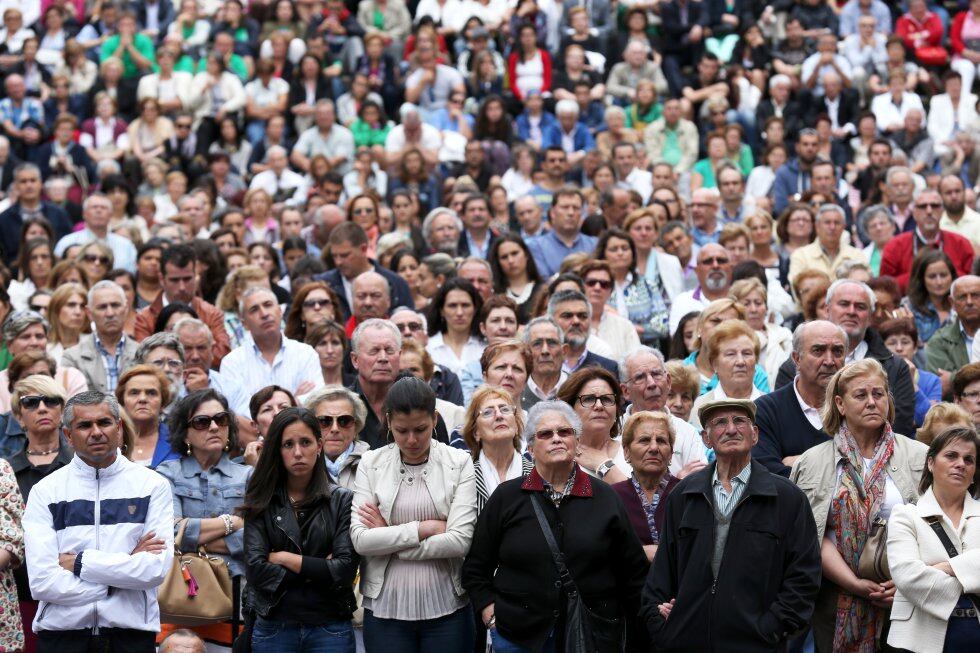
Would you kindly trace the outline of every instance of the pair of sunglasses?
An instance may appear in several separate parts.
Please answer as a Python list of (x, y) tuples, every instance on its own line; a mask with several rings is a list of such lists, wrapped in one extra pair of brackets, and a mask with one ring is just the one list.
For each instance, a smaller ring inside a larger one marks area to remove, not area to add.
[(316, 418), (322, 429), (327, 429), (332, 428), (335, 421), (339, 428), (347, 428), (354, 424), (355, 420), (354, 416), (350, 415), (343, 415), (335, 416), (323, 415)]
[(52, 409), (63, 405), (63, 400), (59, 397), (36, 395), (22, 396), (19, 401), (21, 408), (29, 410), (34, 410), (38, 408), (42, 401), (47, 408)]
[(230, 414), (227, 412), (220, 412), (213, 415), (199, 415), (190, 419), (188, 423), (190, 428), (200, 431), (207, 430), (213, 421), (220, 429), (228, 426), (230, 422)]

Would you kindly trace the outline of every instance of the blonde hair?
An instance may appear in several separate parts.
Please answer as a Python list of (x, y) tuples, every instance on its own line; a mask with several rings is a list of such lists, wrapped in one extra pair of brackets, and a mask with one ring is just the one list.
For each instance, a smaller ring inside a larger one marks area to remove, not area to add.
[(742, 305), (731, 298), (722, 298), (711, 302), (708, 306), (704, 308), (698, 318), (694, 343), (694, 349), (700, 349), (702, 345), (701, 335), (704, 325), (710, 317), (729, 310), (734, 310), (740, 320), (746, 320), (746, 315), (745, 310)]
[(743, 301), (754, 292), (762, 293), (763, 301), (767, 301), (767, 289), (763, 283), (756, 277), (748, 277), (750, 278), (741, 279), (732, 284), (729, 293), (729, 297), (739, 302)]
[(729, 223), (724, 226), (721, 231), (718, 239), (718, 243), (723, 246), (740, 238), (744, 238), (748, 246), (751, 246), (751, 235), (748, 228), (744, 224), (738, 223)]
[(671, 389), (677, 392), (690, 394), (692, 399), (696, 399), (700, 393), (700, 375), (696, 367), (692, 365), (686, 365), (680, 360), (667, 361), (665, 368), (671, 379)]
[(267, 273), (259, 267), (254, 265), (246, 265), (229, 274), (216, 299), (216, 307), (225, 312), (238, 312), (238, 296), (246, 290), (249, 283), (255, 283), (268, 282), (269, 278)]
[(19, 418), (21, 414), (20, 399), (25, 396), (34, 395), (41, 395), (51, 397), (59, 397), (62, 401), (62, 409), (67, 399), (67, 394), (63, 386), (51, 377), (41, 374), (35, 374), (26, 377), (15, 384), (11, 399), (11, 409), (14, 416)]
[(744, 218), (742, 223), (746, 228), (750, 228), (753, 222), (759, 219), (764, 220), (771, 231), (774, 228), (775, 222), (773, 218), (769, 212), (759, 209)]
[(719, 355), (722, 344), (730, 340), (743, 336), (748, 337), (753, 344), (756, 359), (758, 359), (761, 348), (760, 341), (754, 329), (747, 324), (742, 318), (738, 320), (726, 320), (716, 327), (705, 344), (708, 360), (712, 362)]
[(422, 369), (423, 379), (427, 382), (431, 380), (435, 370), (435, 365), (429, 352), (417, 342), (410, 340), (403, 340), (400, 354), (410, 353), (419, 356)]
[(524, 428), (522, 411), (520, 405), (515, 405), (514, 400), (509, 391), (495, 386), (483, 385), (474, 392), (467, 407), (464, 422), (460, 431), (474, 460), (478, 459), (482, 446), (481, 442), (476, 437), (476, 422), (485, 400), (495, 398), (501, 399), (514, 408), (516, 430), (513, 440), (514, 447), (519, 453), (521, 448), (521, 434)]
[(955, 404), (947, 402), (941, 402), (933, 405), (927, 412), (922, 425), (915, 434), (915, 439), (929, 446), (938, 434), (953, 426), (960, 425), (972, 428), (974, 427), (971, 417), (963, 408)]
[(821, 416), (824, 426), (824, 431), (832, 437), (837, 434), (844, 420), (836, 405), (836, 398), (845, 394), (850, 383), (856, 380), (867, 376), (876, 375), (883, 381), (888, 397), (888, 406), (886, 418), (889, 423), (894, 422), (895, 414), (894, 400), (889, 388), (887, 375), (882, 366), (877, 360), (870, 358), (864, 359), (844, 366), (834, 374), (827, 386), (824, 404), (821, 410)]
[(623, 428), (621, 443), (624, 452), (630, 447), (635, 437), (636, 431), (642, 424), (649, 422), (657, 423), (667, 431), (672, 451), (675, 444), (676, 438), (676, 430), (673, 426), (671, 416), (663, 411), (640, 411), (630, 415)]

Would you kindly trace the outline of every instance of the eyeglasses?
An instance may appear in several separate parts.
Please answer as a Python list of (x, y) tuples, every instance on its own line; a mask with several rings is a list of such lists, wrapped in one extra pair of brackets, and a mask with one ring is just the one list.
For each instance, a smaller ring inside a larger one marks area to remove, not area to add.
[(587, 395), (578, 396), (578, 401), (581, 406), (585, 408), (593, 407), (597, 401), (601, 403), (603, 407), (610, 407), (616, 404), (616, 400), (615, 395), (611, 394), (598, 395), (591, 394)]
[(52, 409), (63, 405), (64, 401), (59, 397), (39, 395), (20, 396), (19, 403), (22, 409), (31, 410), (36, 410), (42, 401), (46, 407)]
[(938, 202), (933, 202), (931, 203), (919, 203), (915, 204), (915, 208), (921, 209), (925, 210), (926, 209), (938, 210), (942, 208), (942, 204)]
[(495, 406), (482, 409), (479, 413), (480, 417), (487, 419), (491, 419), (498, 411), (503, 417), (508, 417), (514, 414), (515, 410), (512, 406), (506, 405)]
[(352, 211), (353, 215), (358, 215), (371, 214), (375, 213), (373, 208), (357, 208)]
[(648, 378), (654, 382), (658, 382), (666, 376), (666, 372), (663, 370), (653, 370), (645, 372), (640, 372), (634, 375), (630, 379), (630, 383), (637, 384), (643, 383)]
[(963, 398), (969, 400), (973, 402), (977, 402), (980, 398), (980, 391), (973, 391), (971, 392), (964, 393), (960, 396)]
[(171, 359), (161, 359), (154, 361), (150, 361), (150, 364), (160, 369), (168, 368), (175, 371), (181, 369), (183, 365), (182, 361)]
[(176, 128), (181, 129), (190, 129), (192, 125), (189, 123), (176, 123)]
[(341, 415), (337, 416), (324, 415), (316, 417), (322, 429), (331, 429), (336, 421), (338, 428), (347, 428), (351, 426), (355, 423), (355, 418), (351, 415)]
[(543, 440), (549, 440), (553, 438), (556, 433), (562, 439), (573, 437), (575, 433), (574, 429), (570, 427), (561, 427), (563, 428), (542, 430), (535, 432), (536, 439)]
[(212, 422), (219, 428), (223, 428), (228, 426), (230, 421), (230, 413), (222, 411), (213, 415), (199, 415), (194, 417), (189, 420), (188, 424), (190, 428), (200, 431), (207, 430), (210, 426)]
[(106, 256), (102, 256), (91, 254), (87, 254), (82, 257), (82, 260), (88, 263), (97, 263), (104, 266), (109, 266), (109, 258)]
[(411, 332), (421, 331), (423, 327), (420, 322), (407, 322), (397, 325), (399, 330), (403, 332), (407, 330)]
[(734, 416), (730, 418), (721, 417), (711, 420), (708, 425), (710, 429), (717, 431), (727, 428), (730, 423), (740, 430), (751, 426), (752, 422), (748, 417), (742, 416)]
[(611, 289), (613, 286), (613, 282), (609, 280), (592, 278), (584, 280), (584, 284), (588, 287), (595, 287), (597, 286), (605, 290)]
[(302, 308), (316, 310), (322, 306), (326, 307), (328, 306), (332, 306), (332, 300), (324, 298), (326, 299), (308, 299), (303, 301)]
[(701, 264), (706, 265), (726, 265), (731, 261), (727, 258), (723, 257), (709, 257), (701, 261)]

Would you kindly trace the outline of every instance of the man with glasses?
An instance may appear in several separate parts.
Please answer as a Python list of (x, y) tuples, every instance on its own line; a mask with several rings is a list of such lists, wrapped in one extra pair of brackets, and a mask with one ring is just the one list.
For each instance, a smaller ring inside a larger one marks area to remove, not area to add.
[(980, 363), (976, 362), (964, 366), (957, 371), (953, 377), (952, 387), (954, 402), (969, 414), (975, 427), (980, 427)]
[(904, 294), (907, 287), (914, 257), (923, 249), (930, 248), (942, 250), (952, 261), (958, 276), (967, 275), (971, 273), (974, 256), (973, 244), (966, 238), (957, 233), (940, 229), (940, 221), (944, 208), (941, 195), (938, 191), (926, 188), (914, 196), (912, 214), (915, 224), (915, 230), (902, 233), (891, 240), (883, 249), (880, 271), (881, 276), (894, 276)]
[(954, 317), (950, 318), (950, 323), (937, 330), (926, 344), (925, 349), (928, 370), (940, 376), (942, 383), (944, 397), (949, 397), (952, 389), (952, 375), (966, 364), (980, 360), (980, 351), (976, 351), (974, 338), (980, 325), (980, 276), (966, 275), (955, 279), (950, 288), (950, 296)]
[[(427, 321), (425, 315), (411, 308), (403, 306), (395, 309), (390, 319), (400, 331), (403, 340), (415, 342), (425, 349), (428, 342)], [(438, 398), (459, 406), (464, 406), (464, 397), (460, 379), (453, 371), (442, 365), (434, 362), (434, 372), (429, 384)]]
[(119, 454), (124, 439), (120, 405), (112, 394), (88, 391), (67, 400), (62, 419), (64, 434), (76, 453), (72, 462), (39, 481), (32, 488), (23, 518), (27, 568), (33, 597), (41, 602), (34, 626), (40, 652), (87, 650), (126, 651), (152, 651), (161, 623), (156, 591), (170, 570), (173, 554), (173, 500), (169, 482), (163, 476)]
[(841, 243), (841, 237), (846, 227), (846, 216), (843, 209), (835, 204), (827, 203), (818, 207), (815, 222), (816, 239), (811, 243), (796, 250), (791, 256), (788, 276), (791, 284), (803, 270), (817, 270), (825, 273), (834, 280), (837, 267), (846, 260), (867, 262), (862, 251), (852, 246)]
[(554, 400), (560, 387), (568, 376), (563, 367), (566, 353), (565, 336), (557, 322), (550, 317), (539, 317), (530, 321), (524, 331), (523, 341), (530, 348), (533, 363), (532, 370), (521, 398), (522, 409), (527, 410), (539, 402)]
[[(816, 526), (808, 500), (795, 484), (770, 472), (750, 455), (758, 439), (754, 403), (744, 400), (725, 399), (705, 403), (698, 412), (705, 444), (714, 450), (716, 459), (710, 466), (685, 478), (668, 496), (660, 544), (642, 594), (640, 613), (650, 633), (654, 650), (712, 650), (721, 641), (727, 650), (784, 651), (789, 636), (805, 628), (811, 619), (821, 580), (821, 558)], [(712, 610), (716, 596), (725, 597), (726, 610)], [(703, 618), (709, 611), (714, 615), (710, 621)]]
[(115, 267), (124, 269), (130, 272), (136, 273), (137, 251), (131, 240), (110, 232), (109, 225), (112, 212), (112, 205), (110, 200), (107, 196), (100, 193), (93, 193), (83, 201), (83, 214), (84, 228), (62, 237), (57, 243), (54, 251), (56, 256), (62, 257), (65, 251), (71, 247), (87, 244), (94, 241), (104, 242), (112, 250)]
[(163, 290), (151, 305), (141, 310), (137, 315), (134, 328), (134, 335), (137, 341), (142, 341), (155, 332), (155, 323), (165, 304), (176, 302), (187, 303), (194, 309), (198, 316), (210, 328), (214, 342), (214, 365), (219, 365), (222, 359), (230, 350), (230, 340), (224, 324), (224, 313), (220, 310), (197, 295), (199, 281), (195, 253), (191, 245), (179, 244), (163, 249), (161, 256), (161, 283)]
[(95, 284), (89, 291), (86, 312), (94, 328), (92, 333), (81, 335), (78, 344), (64, 351), (62, 360), (65, 365), (76, 368), (85, 375), (89, 389), (104, 392), (114, 392), (121, 373), (133, 364), (138, 344), (124, 333), (123, 329), (130, 310), (125, 293), (119, 285), (108, 279)]
[(728, 296), (732, 281), (732, 265), (730, 257), (724, 247), (715, 243), (708, 243), (698, 251), (695, 273), (699, 284), (694, 290), (685, 292), (674, 298), (669, 318), (670, 334), (676, 331), (681, 319), (689, 312), (699, 312), (711, 302)]
[(675, 431), (675, 439), (672, 458), (669, 465), (670, 474), (678, 478), (683, 478), (704, 468), (707, 463), (706, 451), (699, 435), (691, 424), (671, 414), (666, 405), (671, 386), (671, 379), (666, 369), (663, 354), (658, 350), (645, 346), (639, 346), (625, 357), (619, 366), (619, 376), (624, 397), (631, 402), (622, 416), (623, 425), (632, 414), (643, 411), (660, 411), (669, 415)]

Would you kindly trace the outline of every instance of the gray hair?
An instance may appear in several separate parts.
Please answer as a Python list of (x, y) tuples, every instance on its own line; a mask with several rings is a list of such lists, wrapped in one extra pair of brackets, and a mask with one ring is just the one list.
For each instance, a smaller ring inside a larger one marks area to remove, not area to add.
[(847, 277), (853, 270), (862, 269), (874, 276), (870, 266), (864, 260), (850, 259), (845, 259), (834, 269), (834, 274), (837, 279), (842, 279)]
[(470, 256), (460, 261), (456, 268), (457, 274), (461, 271), (464, 266), (468, 264), (478, 264), (485, 268), (492, 277), (493, 275), (493, 271), (490, 264), (487, 260), (477, 256)]
[(829, 325), (834, 327), (839, 333), (845, 347), (847, 347), (849, 342), (849, 338), (842, 327), (827, 320), (816, 320), (808, 322), (804, 322), (797, 326), (793, 333), (792, 340), (792, 350), (799, 356), (803, 356), (803, 342), (808, 328), (814, 325)]
[(829, 306), (833, 296), (838, 289), (848, 284), (859, 286), (867, 295), (869, 299), (870, 310), (873, 312), (876, 305), (876, 296), (873, 291), (866, 283), (850, 279), (836, 279), (830, 286), (827, 291), (825, 298), (825, 305)]
[(452, 217), (460, 233), (462, 233), (465, 228), (464, 224), (455, 211), (447, 207), (437, 207), (429, 212), (423, 220), (421, 229), (422, 229), (424, 239), (429, 242), (431, 237), (432, 225), (435, 219), (441, 215), (446, 214)]
[(328, 385), (311, 392), (304, 401), (304, 407), (314, 412), (319, 404), (325, 401), (342, 399), (349, 402), (354, 413), (356, 432), (360, 432), (366, 422), (367, 414), (367, 409), (361, 398), (355, 393), (342, 385)]
[(407, 306), (399, 306), (393, 310), (390, 316), (392, 318), (401, 313), (410, 313), (420, 318), (420, 321), (422, 325), (422, 329), (427, 332), (428, 326), (427, 318), (424, 313), (416, 310)]
[(523, 342), (529, 346), (531, 341), (530, 332), (533, 327), (540, 324), (547, 324), (554, 327), (557, 331), (558, 339), (561, 344), (565, 344), (565, 335), (563, 330), (553, 318), (548, 316), (540, 316), (529, 321), (524, 330), (522, 337)]
[(792, 81), (788, 75), (782, 74), (778, 74), (770, 78), (768, 86), (770, 91), (777, 86), (781, 84), (791, 85)]
[(391, 321), (378, 318), (370, 318), (359, 324), (354, 331), (351, 338), (351, 350), (354, 354), (358, 352), (360, 341), (365, 331), (372, 329), (387, 330), (395, 337), (399, 351), (402, 346), (402, 337), (399, 329)]
[(209, 326), (202, 321), (196, 318), (191, 317), (187, 317), (181, 319), (175, 323), (171, 331), (177, 335), (179, 342), (179, 333), (185, 329), (196, 329), (207, 334), (207, 337), (209, 346), (213, 345), (214, 338)]
[(890, 210), (883, 204), (876, 204), (865, 209), (860, 216), (860, 222), (862, 229), (866, 232), (869, 224), (871, 220), (879, 215), (884, 215), (889, 221), (893, 220)]
[(964, 280), (968, 280), (973, 281), (980, 280), (980, 277), (971, 274), (969, 275), (964, 275), (960, 276), (953, 280), (950, 287), (950, 297), (952, 298), (956, 291), (956, 287), (959, 282)]
[[(243, 292), (238, 305), (240, 316), (244, 316), (245, 310), (245, 303), (246, 299), (261, 292), (265, 292), (271, 294), (275, 300), (275, 295), (271, 288), (260, 286), (251, 286)], [(278, 300), (276, 300), (277, 304)]]
[(135, 354), (134, 359), (136, 363), (148, 363), (147, 358), (152, 350), (162, 347), (169, 349), (177, 353), (182, 363), (185, 359), (184, 349), (175, 333), (167, 331), (155, 333), (149, 336), (141, 342)]
[(913, 180), (913, 173), (911, 169), (905, 166), (895, 165), (888, 168), (885, 179), (886, 185), (890, 187), (893, 183), (893, 177), (899, 174), (904, 174), (908, 175), (909, 179)]
[(110, 208), (111, 206), (111, 201), (108, 196), (102, 193), (96, 192), (88, 196), (83, 202), (82, 207), (83, 211), (88, 208), (89, 205), (92, 199), (102, 199), (110, 202)]
[(454, 275), (456, 269), (454, 259), (447, 254), (441, 252), (432, 254), (422, 259), (421, 263), (425, 265), (430, 270), (433, 275), (442, 275), (449, 279)]
[(605, 111), (605, 116), (608, 121), (609, 116), (615, 115), (620, 117), (625, 120), (627, 115), (624, 108), (614, 105), (608, 107)]
[(2, 325), (2, 331), (4, 342), (8, 344), (18, 337), (23, 331), (36, 324), (41, 324), (46, 334), (49, 332), (49, 324), (45, 318), (38, 312), (26, 310), (27, 311), (17, 311), (9, 315)]
[(98, 282), (91, 287), (87, 294), (87, 302), (90, 309), (93, 307), (95, 293), (101, 290), (111, 290), (117, 292), (122, 299), (123, 304), (126, 305), (127, 301), (125, 291), (116, 282), (106, 279)]
[(625, 383), (628, 379), (628, 369), (631, 361), (639, 355), (644, 354), (652, 355), (658, 359), (664, 367), (666, 363), (664, 355), (660, 350), (648, 346), (642, 345), (631, 350), (618, 365), (619, 380)]
[(579, 301), (584, 302), (587, 308), (588, 317), (591, 321), (592, 313), (592, 307), (585, 294), (577, 290), (568, 289), (556, 293), (549, 299), (547, 313), (549, 317), (554, 318), (558, 305), (564, 303), (574, 301)]
[(582, 423), (581, 419), (570, 405), (563, 401), (553, 400), (537, 402), (530, 410), (524, 428), (522, 439), (529, 445), (534, 440), (538, 425), (546, 413), (558, 413), (567, 420), (575, 432), (576, 440), (582, 435)]
[(401, 248), (411, 249), (413, 245), (409, 235), (398, 231), (386, 233), (378, 239), (376, 246), (376, 250), (378, 257), (382, 256), (389, 251)]
[(115, 396), (110, 393), (105, 393), (95, 390), (84, 391), (73, 396), (66, 402), (62, 417), (62, 424), (65, 429), (70, 431), (74, 417), (74, 408), (77, 406), (94, 406), (104, 404), (108, 407), (114, 419), (118, 422), (121, 416), (120, 406)]
[(574, 100), (567, 99), (558, 101), (555, 106), (555, 115), (568, 114), (573, 114), (576, 116), (580, 116), (580, 109), (578, 103)]
[(825, 213), (833, 212), (837, 213), (846, 223), (846, 214), (843, 208), (836, 204), (829, 202), (822, 204), (818, 207), (816, 212), (815, 221), (820, 219), (820, 216)]

